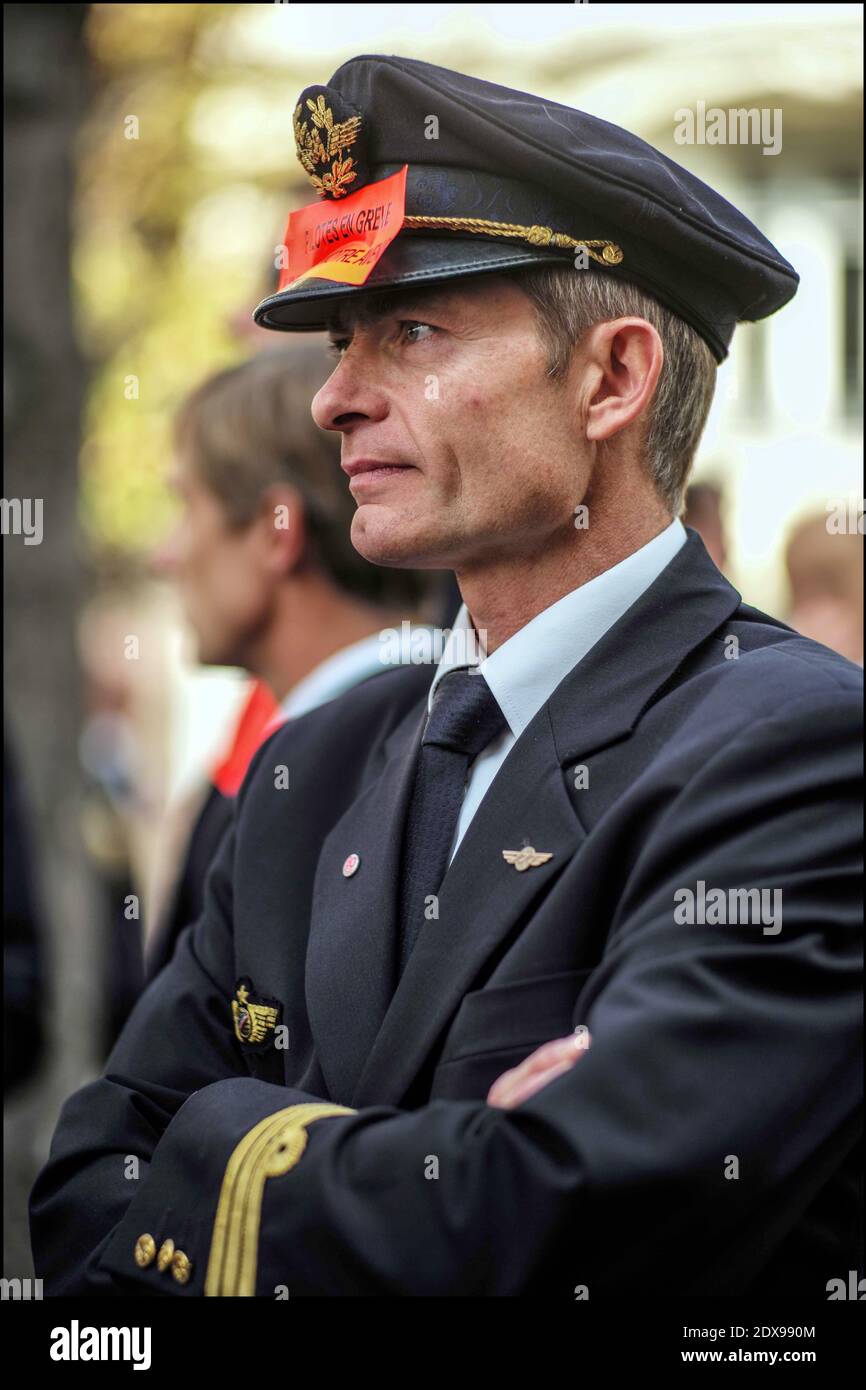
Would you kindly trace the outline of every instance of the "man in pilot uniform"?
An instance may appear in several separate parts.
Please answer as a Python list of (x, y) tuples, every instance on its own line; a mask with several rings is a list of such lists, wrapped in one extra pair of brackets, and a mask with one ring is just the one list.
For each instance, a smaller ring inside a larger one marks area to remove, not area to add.
[(319, 425), (342, 433), (356, 548), (374, 563), (453, 569), (465, 602), (436, 670), (397, 669), (290, 724), (258, 751), (208, 885), (205, 911), (136, 1007), (101, 1077), (68, 1099), (30, 1202), (36, 1270), (48, 1295), (538, 1295), (560, 1297), (788, 1294), (821, 1299), (858, 1264), (860, 671), (744, 603), (677, 517), (688, 470), (736, 322), (770, 315), (795, 294), (797, 274), (742, 213), (632, 134), (578, 111), (410, 59), (363, 56), (301, 95), (294, 120), (299, 155), (320, 200), (290, 219), (285, 276), (254, 317), (278, 331), (329, 327), (339, 361), (312, 406)]

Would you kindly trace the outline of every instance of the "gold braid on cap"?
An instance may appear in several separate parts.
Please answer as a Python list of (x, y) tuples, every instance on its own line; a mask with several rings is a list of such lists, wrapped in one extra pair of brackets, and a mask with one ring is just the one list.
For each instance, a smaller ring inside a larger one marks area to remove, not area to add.
[[(424, 229), (476, 233), (525, 240), (534, 246), (573, 249), (585, 248), (591, 258), (601, 264), (608, 266), (620, 264), (624, 258), (623, 250), (614, 242), (598, 239), (580, 240), (540, 225), (528, 226), (472, 218), (425, 216), (405, 216), (403, 223), (403, 229)], [(601, 248), (600, 254), (592, 248)]]

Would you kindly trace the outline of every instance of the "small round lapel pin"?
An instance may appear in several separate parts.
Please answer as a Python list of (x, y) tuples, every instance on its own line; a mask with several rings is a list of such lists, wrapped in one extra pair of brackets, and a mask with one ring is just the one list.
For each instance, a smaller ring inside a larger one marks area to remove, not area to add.
[(345, 860), (342, 867), (342, 875), (347, 878), (353, 876), (356, 872), (360, 865), (360, 856), (356, 853), (351, 853)]

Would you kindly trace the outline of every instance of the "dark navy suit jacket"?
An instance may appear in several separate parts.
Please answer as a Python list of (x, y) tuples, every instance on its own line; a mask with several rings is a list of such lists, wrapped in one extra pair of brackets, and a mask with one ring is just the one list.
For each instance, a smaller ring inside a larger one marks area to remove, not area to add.
[[(68, 1099), (30, 1202), (35, 1266), (47, 1294), (453, 1295), (642, 1296), (767, 1294), (827, 1299), (827, 1282), (859, 1268), (861, 1092), (861, 671), (742, 602), (691, 531), (686, 544), (650, 588), (567, 676), (516, 742), (473, 819), (441, 886), (438, 918), (425, 922), (404, 974), (396, 986), (399, 847), (432, 668), (390, 672), (279, 730), (256, 755), (207, 888), (205, 910), (138, 1003), (101, 1077)], [(491, 1082), (537, 1047), (584, 1025), (592, 1044), (572, 1068), (511, 1112), (484, 1103)], [(134, 1254), (141, 1235), (182, 1248), (189, 1263), (187, 1283)], [(257, 1041), (241, 1041), (231, 1004), (245, 998), (281, 1020)], [(726, 919), (683, 921), (684, 890), (725, 899)], [(731, 905), (749, 888), (782, 905), (780, 929)], [(552, 857), (521, 873), (501, 853), (528, 845)], [(301, 1126), (298, 1106), (318, 1102), (347, 1107)], [(126, 1156), (138, 1157), (139, 1178), (126, 1177)], [(361, 857), (356, 873), (342, 873), (351, 853)]]

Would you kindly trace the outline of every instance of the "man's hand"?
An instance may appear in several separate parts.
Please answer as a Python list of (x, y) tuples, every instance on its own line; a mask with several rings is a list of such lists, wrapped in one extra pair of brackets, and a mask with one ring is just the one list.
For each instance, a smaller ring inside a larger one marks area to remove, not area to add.
[(570, 1069), (587, 1050), (591, 1043), (591, 1036), (586, 1028), (544, 1044), (533, 1052), (515, 1068), (505, 1071), (493, 1084), (487, 1096), (487, 1104), (507, 1109), (514, 1108), (541, 1089), (557, 1076)]

